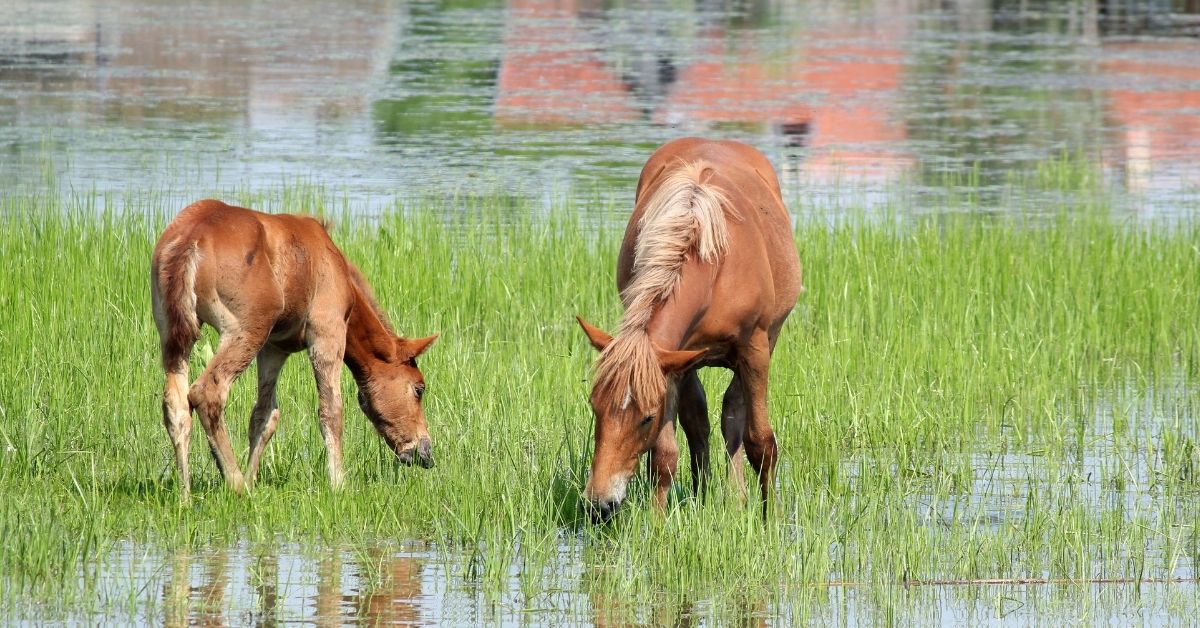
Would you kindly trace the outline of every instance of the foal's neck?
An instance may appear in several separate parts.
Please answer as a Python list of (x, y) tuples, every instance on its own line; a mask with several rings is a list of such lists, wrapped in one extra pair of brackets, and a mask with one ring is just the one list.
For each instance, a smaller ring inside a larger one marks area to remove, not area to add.
[(371, 367), (381, 362), (389, 362), (394, 358), (396, 351), (395, 335), (382, 320), (369, 301), (356, 286), (354, 292), (356, 300), (347, 324), (344, 360), (356, 380), (361, 383), (368, 375)]

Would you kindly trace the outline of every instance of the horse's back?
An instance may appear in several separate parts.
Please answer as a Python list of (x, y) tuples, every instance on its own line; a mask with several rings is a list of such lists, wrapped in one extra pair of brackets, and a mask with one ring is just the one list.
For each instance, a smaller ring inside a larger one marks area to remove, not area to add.
[[(802, 289), (800, 264), (795, 244), (791, 219), (784, 204), (776, 173), (769, 160), (757, 149), (739, 142), (690, 137), (674, 140), (663, 145), (648, 160), (639, 179), (636, 206), (627, 229), (618, 268), (618, 284), (621, 289), (627, 284), (632, 271), (634, 246), (638, 233), (638, 223), (647, 201), (651, 198), (666, 174), (683, 165), (702, 162), (712, 166), (702, 176), (706, 182), (724, 192), (729, 204), (729, 246), (716, 287), (719, 293), (725, 286), (740, 293), (739, 301), (756, 303), (746, 306), (748, 310), (760, 307), (766, 311), (757, 313), (768, 319), (782, 319), (792, 309)], [(760, 295), (746, 295), (749, 290)]]

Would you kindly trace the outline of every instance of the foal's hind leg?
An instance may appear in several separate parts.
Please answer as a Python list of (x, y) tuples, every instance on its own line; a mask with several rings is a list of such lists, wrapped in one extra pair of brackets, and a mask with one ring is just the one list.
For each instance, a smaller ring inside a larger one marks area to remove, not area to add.
[(162, 406), (163, 421), (174, 450), (176, 465), (179, 471), (181, 487), (180, 497), (185, 503), (190, 497), (190, 472), (188, 460), (192, 421), (191, 409), (188, 400), (188, 367), (187, 354), (190, 348), (182, 355), (164, 357), (165, 377)]
[(205, 431), (214, 459), (231, 489), (239, 493), (244, 492), (245, 482), (236, 460), (224, 422), (223, 415), (231, 384), (248, 366), (265, 342), (269, 330), (259, 326), (248, 329), (223, 331), (220, 345), (204, 371), (192, 386), (188, 395), (189, 403), (197, 412)]
[(710, 473), (709, 442), (710, 425), (708, 417), (707, 402), (704, 390), (698, 378), (697, 370), (693, 369), (685, 374), (679, 382), (678, 412), (681, 426), (687, 438), (692, 478), (693, 492), (698, 498), (706, 488)]
[(251, 416), (250, 425), (250, 452), (246, 475), (247, 483), (252, 486), (255, 482), (264, 450), (275, 433), (279, 418), (279, 413), (275, 392), (279, 374), (289, 354), (269, 345), (264, 345), (257, 358), (258, 397)]

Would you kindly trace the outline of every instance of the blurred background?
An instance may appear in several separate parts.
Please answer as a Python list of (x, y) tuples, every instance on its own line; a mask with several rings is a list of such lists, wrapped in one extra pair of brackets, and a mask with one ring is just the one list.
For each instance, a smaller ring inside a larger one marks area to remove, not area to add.
[[(113, 192), (158, 186), (171, 203), (232, 188), (253, 190), (298, 180), (319, 184), (373, 208), (399, 197), (489, 192), (540, 198), (606, 199), (609, 207), (627, 208), (641, 164), (658, 143), (689, 134), (741, 139), (764, 149), (779, 169), (787, 197), (801, 213), (885, 205), (908, 213), (944, 205), (946, 195), (969, 198), (971, 210), (999, 211), (1039, 205), (1039, 196), (1093, 182), (1111, 191), (1122, 209), (1147, 216), (1193, 211), (1200, 185), (1200, 0), (1039, 2), (1035, 0), (885, 0), (874, 2), (512, 0), (419, 2), (300, 0), (221, 1), (9, 0), (0, 28), (0, 184), (8, 190), (51, 185)], [(1065, 164), (1046, 177), (1047, 164)]]

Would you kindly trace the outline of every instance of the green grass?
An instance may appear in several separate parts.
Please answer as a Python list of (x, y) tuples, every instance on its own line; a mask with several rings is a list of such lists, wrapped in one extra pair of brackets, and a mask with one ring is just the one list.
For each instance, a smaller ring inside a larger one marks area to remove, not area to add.
[[(666, 517), (649, 509), (642, 486), (610, 527), (587, 525), (577, 504), (588, 463), (592, 422), (586, 399), (593, 353), (573, 320), (577, 312), (612, 330), (621, 316), (612, 273), (622, 226), (573, 207), (539, 215), (515, 200), (480, 198), (400, 206), (378, 219), (355, 218), (319, 190), (287, 189), (272, 197), (234, 199), (272, 210), (304, 209), (336, 216), (335, 239), (363, 270), (401, 333), (443, 335), (421, 364), (429, 384), (426, 409), (439, 466), (429, 471), (398, 467), (356, 407), (347, 406), (347, 489), (333, 493), (327, 485), (311, 372), (303, 355), (292, 356), (280, 383), (281, 424), (252, 497), (238, 498), (224, 489), (195, 424), (193, 504), (183, 508), (158, 403), (162, 383), (146, 275), (154, 239), (176, 209), (146, 198), (118, 212), (97, 211), (95, 197), (23, 196), (0, 200), (0, 375), (0, 616), (52, 615), (117, 603), (97, 595), (104, 558), (129, 545), (166, 553), (239, 544), (353, 548), (417, 539), (431, 542), (453, 568), (451, 578), (494, 599), (516, 586), (522, 604), (534, 609), (563, 589), (585, 594), (610, 617), (656, 622), (654, 612), (702, 599), (714, 613), (829, 599), (828, 581), (853, 581), (872, 604), (902, 613), (904, 580), (1039, 577), (1067, 578), (1192, 576), (1200, 543), (1200, 455), (1196, 419), (1200, 405), (1200, 224), (1158, 226), (1122, 221), (1090, 208), (1036, 217), (937, 217), (904, 221), (846, 219), (833, 226), (801, 224), (796, 235), (808, 288), (784, 331), (773, 362), (770, 409), (782, 452), (777, 503), (768, 523), (720, 487), (703, 503), (689, 498), (686, 454)], [(244, 465), (253, 372), (235, 384), (226, 417)], [(704, 375), (711, 405), (717, 405), (729, 375), (714, 370)], [(191, 370), (199, 373), (207, 333)]]

